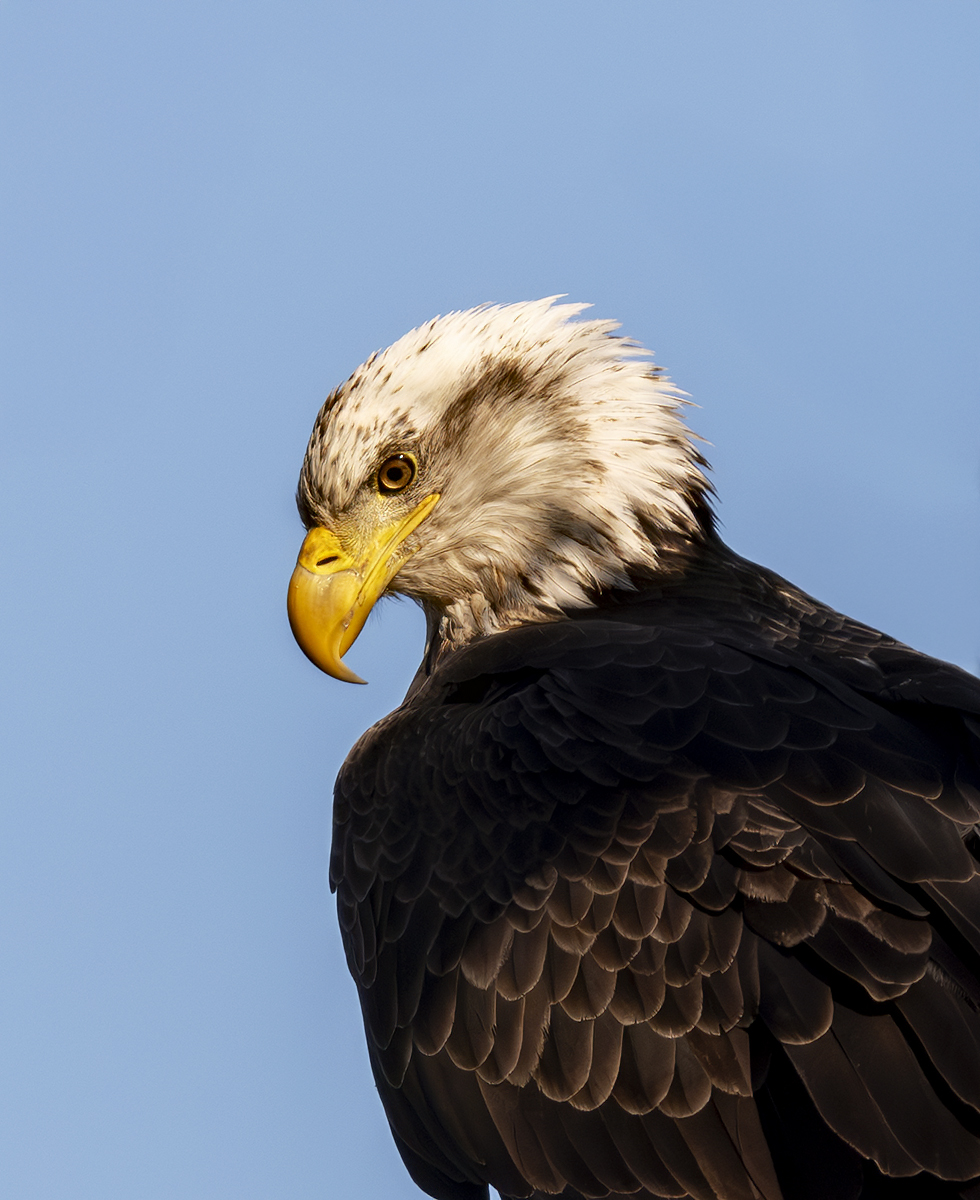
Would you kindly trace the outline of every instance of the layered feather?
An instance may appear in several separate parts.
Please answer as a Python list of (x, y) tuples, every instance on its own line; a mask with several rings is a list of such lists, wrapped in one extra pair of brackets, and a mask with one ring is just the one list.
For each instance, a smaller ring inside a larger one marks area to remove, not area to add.
[[(755, 572), (732, 558), (705, 571), (698, 590), (675, 585), (600, 615), (501, 635), (453, 656), (349, 761), (338, 784), (334, 879), (350, 908), (346, 941), (361, 991), (384, 1099), (416, 1080), (425, 1093), (434, 1129), (447, 1111), (446, 1140), (473, 1146), (466, 1186), (488, 1181), (509, 1196), (692, 1196), (706, 1200), (790, 1196), (802, 1162), (833, 1162), (855, 1198), (869, 1178), (921, 1178), (924, 1189), (980, 1175), (980, 1024), (975, 1000), (957, 977), (976, 980), (980, 954), (977, 863), (965, 840), (977, 815), (973, 793), (956, 782), (975, 773), (972, 732), (957, 712), (894, 695), (912, 684), (905, 659), (897, 682), (866, 631), (847, 626), (834, 636), (808, 629), (805, 609), (775, 602), (768, 623), (743, 617), (745, 634), (724, 619), (732, 587)], [(866, 659), (877, 678), (857, 688), (832, 671), (854, 637), (872, 641)], [(970, 678), (922, 659), (939, 705), (948, 685), (961, 701)], [(777, 1129), (784, 1097), (804, 1111), (795, 1130)], [(521, 1185), (490, 1164), (507, 1161)]]

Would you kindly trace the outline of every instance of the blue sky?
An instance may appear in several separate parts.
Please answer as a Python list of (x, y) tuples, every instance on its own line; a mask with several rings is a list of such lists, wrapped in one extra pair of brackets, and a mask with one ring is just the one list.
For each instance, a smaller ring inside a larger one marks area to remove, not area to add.
[(371, 1082), (325, 878), (332, 777), (357, 735), (399, 700), (421, 651), (421, 620), (408, 604), (388, 604), (349, 656), (370, 687), (347, 687), (318, 674), (291, 643), (283, 597), (302, 532), (291, 499), (309, 428), (323, 396), (368, 354), (439, 311), (564, 292), (623, 322), (700, 405), (690, 421), (710, 441), (724, 534), (733, 546), (850, 614), (975, 671), (980, 663), (980, 367), (979, 352), (980, 10), (974, 0), (929, 3), (585, 2), (375, 3), (2, 0), (0, 7), (0, 134), (2, 138), (0, 508), (3, 829), (0, 841), (0, 1150), (6, 1194), (26, 1200), (410, 1199), (418, 1194), (396, 1159)]

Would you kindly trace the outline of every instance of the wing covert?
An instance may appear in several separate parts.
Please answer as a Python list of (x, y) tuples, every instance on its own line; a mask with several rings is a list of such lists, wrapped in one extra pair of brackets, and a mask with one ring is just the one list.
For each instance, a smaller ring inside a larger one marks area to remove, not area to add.
[[(593, 621), (514, 631), (492, 663), (486, 645), (437, 672), (418, 695), (362, 739), (338, 779), (332, 871), (350, 967), (358, 982), (372, 1056), (389, 1119), (418, 1181), (434, 1195), (463, 1200), (489, 1180), (507, 1196), (690, 1196), (707, 1200), (807, 1195), (805, 1175), (856, 1196), (866, 1159), (887, 1175), (967, 1179), (980, 1174), (980, 1032), (976, 1004), (980, 919), (977, 861), (966, 840), (977, 817), (976, 722), (952, 710), (939, 722), (910, 683), (873, 693), (827, 680), (825, 667), (727, 643), (702, 632)], [(800, 1152), (823, 1160), (793, 1164), (788, 1149), (771, 1150), (787, 1105), (795, 1106)]]

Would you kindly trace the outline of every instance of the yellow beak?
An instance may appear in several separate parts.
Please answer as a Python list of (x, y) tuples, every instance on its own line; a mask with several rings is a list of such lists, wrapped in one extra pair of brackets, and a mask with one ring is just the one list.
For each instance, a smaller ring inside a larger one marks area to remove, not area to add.
[(301, 649), (317, 667), (339, 680), (356, 683), (365, 683), (342, 662), (342, 658), (358, 636), (371, 610), (409, 555), (398, 551), (402, 543), (432, 511), (439, 499), (439, 493), (427, 497), (406, 517), (374, 530), (364, 544), (350, 549), (331, 531), (323, 527), (311, 529), (303, 543), (288, 587), (287, 608), (291, 629)]

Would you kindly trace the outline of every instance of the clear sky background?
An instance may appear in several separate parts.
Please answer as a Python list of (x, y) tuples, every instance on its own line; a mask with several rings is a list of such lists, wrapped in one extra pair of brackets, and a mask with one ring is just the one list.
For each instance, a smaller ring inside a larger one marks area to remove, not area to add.
[(370, 687), (345, 686), (316, 673), (290, 641), (284, 590), (302, 534), (292, 496), (309, 429), (323, 396), (368, 355), (435, 313), (566, 292), (647, 345), (700, 406), (690, 421), (710, 441), (724, 534), (733, 546), (850, 614), (974, 671), (980, 659), (980, 187), (980, 7), (975, 0), (771, 3), (719, 0), (331, 3), (326, 0), (1, 0), (2, 370), (0, 585), (2, 700), (0, 875), (0, 1194), (23, 1200), (410, 1200), (418, 1194), (397, 1160), (372, 1083), (325, 880), (332, 778), (356, 736), (400, 699), (421, 652), (422, 622), (409, 604), (388, 604), (349, 656)]

